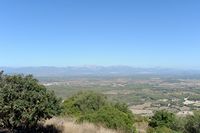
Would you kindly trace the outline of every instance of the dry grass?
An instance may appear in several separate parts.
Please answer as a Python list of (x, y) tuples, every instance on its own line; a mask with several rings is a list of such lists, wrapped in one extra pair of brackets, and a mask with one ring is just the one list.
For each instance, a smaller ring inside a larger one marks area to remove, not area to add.
[(137, 122), (136, 124), (135, 122), (135, 126), (136, 128), (138, 133), (146, 133), (148, 128), (148, 123), (146, 122)]
[(94, 124), (88, 123), (78, 124), (76, 123), (72, 120), (61, 118), (52, 118), (54, 119), (47, 120), (45, 123), (46, 127), (48, 125), (53, 125), (57, 128), (61, 130), (62, 130), (63, 133), (119, 133), (119, 132), (112, 130), (97, 126), (93, 125)]

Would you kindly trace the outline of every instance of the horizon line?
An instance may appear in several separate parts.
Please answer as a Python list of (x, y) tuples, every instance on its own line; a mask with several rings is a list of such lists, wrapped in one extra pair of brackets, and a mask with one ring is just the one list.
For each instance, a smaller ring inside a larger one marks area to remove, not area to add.
[(89, 67), (87, 68), (92, 67), (90, 68), (95, 67), (106, 67), (104, 68), (109, 67), (129, 67), (134, 68), (149, 69), (171, 69), (186, 70), (200, 70), (200, 67), (173, 67), (165, 66), (167, 67), (161, 66), (141, 66), (125, 65), (72, 65), (60, 66), (46, 65), (42, 65), (34, 66), (36, 65), (31, 66), (27, 65), (29, 66), (0, 66), (0, 68), (43, 68), (41, 67), (46, 68), (44, 67), (48, 68), (47, 67), (51, 68), (49, 67), (54, 68), (61, 68), (76, 67)]

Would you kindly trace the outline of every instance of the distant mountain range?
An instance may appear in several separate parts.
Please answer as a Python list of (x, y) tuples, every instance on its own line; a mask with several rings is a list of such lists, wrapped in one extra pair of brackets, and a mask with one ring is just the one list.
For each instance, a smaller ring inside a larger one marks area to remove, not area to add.
[(80, 67), (21, 67), (17, 68), (11, 67), (0, 67), (0, 70), (2, 70), (7, 74), (25, 74), (25, 75), (29, 74), (33, 74), (34, 76), (43, 77), (48, 77), (53, 76), (51, 77), (64, 76), (104, 76), (111, 75), (116, 76), (137, 75), (150, 75), (175, 74), (200, 74), (200, 70), (181, 70), (177, 69), (159, 68), (138, 68), (126, 66), (110, 66), (106, 67), (102, 66), (84, 66)]

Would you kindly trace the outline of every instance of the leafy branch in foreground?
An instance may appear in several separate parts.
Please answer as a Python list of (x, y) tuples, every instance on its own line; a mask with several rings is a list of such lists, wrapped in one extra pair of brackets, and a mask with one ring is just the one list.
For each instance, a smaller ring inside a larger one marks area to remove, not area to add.
[(32, 75), (25, 76), (21, 75), (14, 75), (12, 76), (8, 75), (4, 75), (1, 71), (0, 78), (0, 120), (1, 126), (6, 127), (4, 128), (14, 129), (21, 128), (25, 129), (33, 127), (37, 125), (38, 121), (47, 119), (51, 118), (55, 115), (57, 115), (61, 113), (61, 100), (57, 98), (53, 92), (47, 91), (47, 89), (42, 85), (40, 85), (36, 79), (34, 79)]

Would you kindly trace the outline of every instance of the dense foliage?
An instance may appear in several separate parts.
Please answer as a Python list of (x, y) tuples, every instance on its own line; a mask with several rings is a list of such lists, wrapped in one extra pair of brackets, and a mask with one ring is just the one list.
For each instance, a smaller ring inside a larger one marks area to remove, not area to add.
[(90, 91), (86, 92), (80, 92), (76, 94), (70, 98), (64, 101), (66, 102), (64, 102), (65, 114), (66, 114), (70, 116), (80, 116), (86, 114), (92, 113), (98, 110), (103, 106), (106, 105), (106, 97), (104, 95), (92, 92), (93, 91)]
[(91, 91), (87, 91), (89, 92), (81, 92), (68, 99), (64, 102), (64, 106), (65, 114), (67, 115), (76, 117), (80, 123), (81, 122), (86, 121), (94, 123), (98, 125), (103, 125), (109, 128), (117, 129), (126, 132), (130, 133), (131, 132), (135, 132), (135, 128), (133, 126), (134, 122), (134, 118), (132, 113), (129, 110), (127, 105), (125, 104), (116, 103), (116, 104), (109, 102), (105, 96)]
[(156, 111), (154, 115), (151, 119), (149, 123), (150, 128), (148, 129), (148, 133), (174, 133), (183, 132), (183, 128), (182, 126), (184, 125), (177, 124), (178, 121), (178, 124), (180, 119), (177, 118), (174, 113), (169, 112), (165, 110), (158, 110), (160, 111)]
[(200, 133), (200, 111), (196, 111), (193, 113), (195, 114), (187, 117), (187, 121), (185, 127), (185, 132), (188, 133)]
[(38, 121), (46, 119), (58, 114), (61, 113), (60, 101), (61, 100), (56, 98), (55, 94), (52, 92), (47, 91), (47, 90), (44, 86), (39, 84), (37, 80), (35, 79), (30, 75), (26, 76), (20, 75), (8, 76), (10, 75), (4, 75), (1, 72), (0, 77), (0, 118), (1, 126), (11, 129), (23, 128), (24, 129), (30, 128), (36, 126), (36, 125)]
[(161, 111), (156, 111), (156, 112), (153, 117), (152, 117), (150, 122), (149, 125), (154, 128), (157, 127), (165, 127), (163, 126), (170, 128), (175, 124), (175, 115), (173, 113), (163, 110), (159, 110)]
[(128, 115), (125, 113), (112, 106), (104, 106), (96, 112), (91, 114), (85, 115), (80, 118), (80, 121), (86, 121), (91, 122), (97, 124), (102, 124), (107, 127), (110, 128), (126, 131), (129, 133), (134, 131), (133, 124), (132, 118), (131, 120)]
[(194, 111), (194, 115), (190, 115), (186, 117), (179, 117), (172, 113), (167, 111), (161, 110), (162, 111), (157, 111), (151, 119), (149, 123), (149, 126), (148, 133), (200, 133), (200, 111)]

